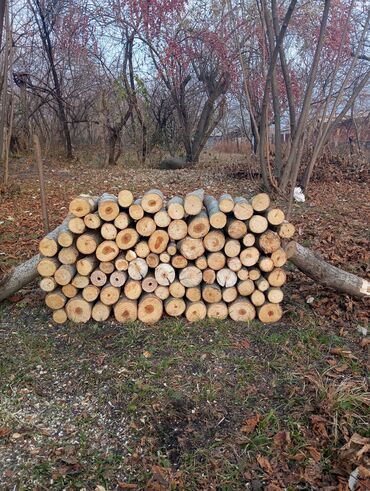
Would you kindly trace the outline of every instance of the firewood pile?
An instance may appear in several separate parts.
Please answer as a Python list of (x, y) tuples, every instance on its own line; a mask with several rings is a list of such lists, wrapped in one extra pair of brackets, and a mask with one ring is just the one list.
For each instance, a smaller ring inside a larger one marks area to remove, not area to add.
[(249, 321), (256, 318), (265, 323), (276, 322), (282, 317), (283, 284), (287, 281), (283, 267), (288, 259), (280, 241), (293, 237), (295, 227), (285, 220), (284, 212), (271, 204), (268, 194), (260, 193), (249, 200), (225, 194), (216, 199), (200, 189), (188, 194), (183, 198), (177, 195), (166, 202), (161, 191), (152, 189), (136, 200), (130, 190), (121, 190), (117, 196), (106, 194), (97, 198), (82, 195), (71, 201), (69, 208), (70, 213), (56, 238), (44, 237), (39, 244), (40, 258), (37, 269), (41, 276), (40, 287), (46, 292), (45, 303), (53, 312), (53, 321), (63, 324), (67, 319), (81, 324), (92, 318), (96, 321), (105, 321), (112, 315), (121, 323), (139, 319), (144, 323), (156, 323), (164, 314), (175, 317), (184, 315), (189, 322), (210, 318), (224, 319), (229, 317), (235, 321)]

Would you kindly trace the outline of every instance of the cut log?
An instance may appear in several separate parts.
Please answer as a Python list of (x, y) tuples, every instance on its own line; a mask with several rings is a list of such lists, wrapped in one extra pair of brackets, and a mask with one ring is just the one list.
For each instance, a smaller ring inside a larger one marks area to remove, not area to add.
[(250, 299), (252, 303), (255, 307), (259, 307), (263, 305), (265, 302), (265, 296), (263, 292), (259, 290), (256, 290), (251, 294)]
[(142, 322), (146, 324), (150, 324), (158, 322), (161, 318), (163, 313), (163, 302), (159, 298), (152, 294), (145, 294), (140, 300), (138, 307), (138, 319)]
[(230, 287), (234, 286), (237, 282), (237, 277), (236, 273), (227, 268), (222, 268), (224, 269), (219, 270), (216, 275), (218, 284), (223, 287)]
[(281, 287), (286, 281), (286, 273), (283, 269), (279, 268), (276, 268), (268, 274), (267, 278), (270, 285), (270, 286), (275, 287)]
[(246, 280), (249, 279), (249, 272), (247, 268), (241, 268), (237, 273), (238, 279), (242, 280)]
[(238, 292), (237, 288), (233, 286), (234, 287), (228, 287), (223, 289), (222, 292), (222, 298), (224, 302), (229, 303), (234, 301), (238, 296)]
[(223, 320), (227, 318), (228, 314), (228, 308), (225, 302), (219, 301), (221, 302), (214, 303), (207, 306), (207, 317), (212, 319), (216, 319)]
[(222, 194), (219, 199), (219, 207), (222, 212), (227, 213), (231, 212), (233, 210), (234, 206), (234, 201), (233, 197), (229, 194)]
[(229, 219), (227, 223), (227, 233), (231, 239), (241, 239), (247, 232), (247, 226), (245, 222), (235, 219)]
[(200, 286), (196, 286), (198, 287), (191, 287), (186, 289), (186, 291), (185, 295), (188, 300), (193, 302), (200, 301), (202, 297), (201, 293), (201, 289)]
[(96, 256), (99, 261), (103, 262), (112, 261), (118, 256), (119, 252), (119, 248), (116, 242), (114, 241), (109, 240), (105, 240), (100, 244), (99, 245), (96, 250)]
[(261, 273), (259, 269), (257, 268), (253, 268), (249, 270), (249, 279), (253, 280), (254, 281), (260, 278), (261, 277)]
[(264, 292), (268, 290), (270, 286), (268, 281), (264, 277), (260, 277), (255, 283), (259, 291)]
[(75, 264), (79, 255), (79, 252), (76, 247), (72, 246), (68, 247), (65, 247), (61, 248), (58, 254), (58, 258), (61, 263), (63, 264), (72, 265), (70, 264)]
[(137, 258), (137, 255), (135, 251), (131, 249), (132, 250), (128, 250), (125, 255), (125, 259), (130, 263), (132, 261)]
[(221, 252), (216, 252), (208, 254), (207, 259), (208, 267), (213, 270), (218, 271), (222, 269), (225, 266), (226, 262), (226, 256)]
[(177, 254), (173, 256), (172, 255), (171, 262), (172, 266), (177, 269), (181, 269), (186, 268), (188, 264), (188, 260), (183, 256), (181, 254)]
[[(40, 256), (38, 254), (33, 262), (35, 264), (35, 268), (37, 264), (37, 271), (41, 277), (52, 277), (60, 265), (60, 262), (55, 258), (43, 258), (39, 260)], [(31, 278), (30, 282), (35, 276), (36, 278), (37, 273)], [(31, 271), (33, 265), (31, 262)], [(28, 271), (26, 268), (25, 275)], [(18, 279), (21, 280), (21, 277)]]
[(99, 297), (100, 293), (100, 288), (94, 285), (89, 284), (82, 291), (82, 297), (88, 302), (93, 302)]
[[(39, 246), (39, 250), (40, 254), (46, 257), (52, 257), (56, 255), (59, 249), (58, 241), (54, 238), (45, 237), (40, 241)], [(73, 235), (72, 237), (72, 243), (73, 241)]]
[(104, 273), (99, 269), (95, 269), (91, 274), (90, 276), (90, 280), (93, 285), (100, 287), (105, 285), (107, 281), (107, 275)]
[(157, 212), (163, 208), (164, 198), (163, 194), (160, 190), (156, 189), (152, 189), (147, 192), (143, 196), (141, 200), (141, 206), (145, 212), (153, 214)]
[(271, 254), (271, 260), (272, 260), (275, 267), (282, 267), (287, 261), (287, 256), (285, 251), (283, 248), (279, 248)]
[(165, 263), (169, 263), (171, 260), (171, 256), (166, 252), (162, 252), (159, 256), (160, 262)]
[(169, 293), (172, 297), (177, 298), (182, 298), (185, 296), (185, 292), (186, 290), (184, 286), (179, 281), (175, 281), (167, 288), (169, 289)]
[(144, 217), (144, 211), (141, 205), (141, 201), (140, 199), (136, 199), (132, 205), (130, 205), (128, 212), (130, 217), (135, 220), (138, 220)]
[(206, 195), (204, 198), (204, 203), (208, 213), (209, 221), (212, 227), (216, 229), (221, 229), (225, 227), (227, 220), (227, 215), (219, 209), (218, 201), (212, 196)]
[(118, 215), (114, 220), (114, 225), (117, 229), (122, 230), (127, 229), (130, 223), (130, 217), (127, 212), (122, 212), (118, 214)]
[(133, 193), (130, 190), (124, 189), (118, 193), (118, 204), (123, 208), (129, 208), (132, 203), (133, 203), (134, 199)]
[(281, 238), (288, 239), (292, 238), (294, 236), (295, 232), (295, 226), (292, 224), (288, 222), (283, 222), (278, 228), (278, 234)]
[(251, 203), (254, 210), (258, 212), (262, 212), (268, 209), (270, 205), (270, 198), (268, 194), (264, 193), (260, 193), (253, 197), (253, 198)]
[(190, 322), (197, 322), (201, 320), (206, 319), (205, 318), (207, 314), (207, 309), (205, 304), (201, 301), (196, 301), (198, 302), (187, 302), (186, 307), (185, 315), (186, 319)]
[(106, 321), (109, 318), (111, 310), (111, 306), (110, 305), (106, 305), (100, 301), (97, 301), (92, 308), (91, 316), (95, 321), (100, 322)]
[[(66, 230), (59, 233), (58, 238), (57, 240), (59, 245), (63, 247), (69, 247), (73, 245), (74, 239), (74, 234), (68, 230)], [(39, 249), (41, 254), (45, 256), (47, 255), (46, 254), (42, 252), (39, 247)], [(52, 255), (54, 255), (57, 253), (55, 252), (56, 253)]]
[(76, 296), (78, 293), (78, 288), (71, 284), (66, 284), (68, 285), (63, 285), (61, 289), (63, 294), (68, 298), (72, 298)]
[(195, 266), (202, 271), (206, 269), (207, 269), (208, 264), (206, 256), (199, 256), (195, 261)]
[(214, 269), (208, 268), (202, 271), (202, 278), (205, 283), (210, 285), (216, 282), (216, 272)]
[(139, 236), (136, 230), (132, 228), (127, 228), (123, 230), (122, 230), (118, 233), (115, 241), (118, 246), (121, 250), (128, 250), (135, 246), (139, 239)]
[(148, 271), (148, 266), (146, 261), (142, 258), (136, 258), (129, 263), (128, 270), (128, 274), (132, 279), (137, 280), (142, 280), (147, 275)]
[(210, 229), (210, 224), (208, 216), (206, 211), (202, 210), (199, 214), (194, 216), (189, 220), (188, 225), (188, 236), (195, 238), (202, 238), (206, 236)]
[(96, 232), (86, 232), (78, 237), (76, 242), (76, 246), (78, 250), (82, 253), (87, 255), (91, 254), (95, 252), (98, 246), (102, 241), (102, 237)]
[(42, 278), (39, 284), (40, 287), (43, 291), (47, 292), (51, 292), (57, 288), (57, 284), (53, 277), (46, 277)]
[(255, 243), (256, 238), (254, 234), (252, 233), (249, 233), (245, 234), (242, 240), (244, 246), (249, 247), (253, 246)]
[(252, 205), (248, 202), (246, 198), (242, 197), (238, 197), (234, 199), (234, 203), (233, 213), (236, 218), (240, 220), (247, 220), (251, 218), (254, 212)]
[(147, 237), (151, 236), (156, 229), (156, 224), (152, 217), (144, 216), (143, 218), (137, 221), (136, 225), (136, 229), (140, 236)]
[(123, 254), (120, 254), (115, 260), (115, 268), (119, 271), (127, 271), (128, 267), (128, 262), (125, 258)]
[(285, 218), (284, 212), (281, 209), (277, 208), (269, 208), (266, 213), (266, 217), (268, 221), (270, 224), (275, 226), (279, 225), (283, 223)]
[(115, 271), (113, 272), (112, 272), (109, 278), (109, 281), (112, 286), (118, 287), (122, 287), (125, 283), (127, 279), (127, 273), (124, 271)]
[(82, 275), (90, 275), (93, 270), (95, 269), (98, 264), (98, 261), (95, 255), (91, 255), (82, 258), (78, 260), (76, 264), (77, 272)]
[(327, 287), (333, 288), (337, 291), (361, 298), (370, 296), (370, 282), (357, 276), (347, 272), (327, 263), (319, 254), (315, 253), (293, 241), (287, 245), (286, 250), (288, 259), (300, 270), (315, 281)]
[(148, 246), (151, 252), (157, 254), (159, 254), (165, 251), (166, 251), (167, 246), (169, 241), (169, 233), (168, 233), (164, 230), (155, 230), (149, 238), (148, 242)]
[(221, 301), (222, 297), (222, 292), (220, 286), (217, 284), (212, 284), (210, 285), (203, 285), (202, 290), (202, 298), (208, 303), (216, 303)]
[(76, 266), (72, 264), (62, 264), (56, 271), (54, 275), (54, 278), (57, 284), (62, 286), (67, 284), (71, 282), (72, 279), (76, 273)]
[(101, 197), (99, 201), (98, 208), (98, 213), (101, 218), (105, 221), (112, 221), (120, 214), (120, 210), (117, 197), (111, 194), (105, 193)]
[(251, 279), (247, 279), (245, 280), (240, 280), (237, 284), (237, 289), (240, 295), (244, 297), (251, 295), (255, 289), (255, 287), (254, 283)]
[(274, 303), (280, 303), (283, 301), (284, 295), (283, 291), (279, 288), (270, 288), (266, 291), (267, 297), (269, 302)]
[(83, 219), (78, 217), (74, 217), (69, 220), (68, 225), (69, 230), (73, 233), (78, 234), (83, 234), (86, 229), (86, 225)]
[(63, 308), (66, 303), (67, 299), (60, 289), (56, 289), (56, 290), (46, 294), (45, 301), (46, 305), (51, 309), (55, 310)]
[(172, 317), (176, 317), (180, 316), (185, 312), (186, 308), (186, 304), (183, 298), (176, 298), (170, 297), (164, 301), (164, 307), (167, 314)]
[(240, 254), (240, 259), (243, 266), (250, 267), (254, 265), (258, 262), (260, 254), (257, 248), (255, 247), (250, 247), (243, 249), (241, 253)]
[(253, 215), (251, 219), (249, 220), (248, 225), (248, 229), (252, 232), (258, 234), (260, 234), (266, 231), (268, 227), (268, 222), (266, 218), (264, 216), (260, 215)]
[(252, 303), (245, 299), (239, 298), (229, 305), (228, 310), (230, 316), (232, 320), (240, 322), (248, 322), (254, 319), (256, 315), (256, 310)]
[(260, 249), (266, 254), (270, 254), (279, 249), (281, 244), (280, 238), (278, 234), (270, 230), (264, 233), (259, 237), (258, 244)]
[(113, 273), (115, 269), (115, 266), (113, 262), (109, 261), (104, 261), (99, 263), (99, 269), (107, 275)]
[[(84, 223), (87, 228), (95, 230), (100, 228), (102, 223), (102, 221), (100, 217), (97, 212), (93, 213), (90, 213), (86, 215), (83, 219)], [(83, 229), (81, 233), (83, 233), (85, 229)]]
[(275, 266), (274, 267), (274, 263), (270, 257), (266, 257), (264, 256), (259, 258), (258, 264), (261, 271), (265, 272), (269, 272), (273, 270)]
[(77, 274), (73, 277), (71, 284), (72, 282), (72, 285), (79, 289), (83, 289), (85, 287), (89, 284), (89, 278), (86, 276), (84, 276)]
[(198, 286), (202, 281), (202, 271), (198, 268), (195, 266), (188, 266), (180, 271), (179, 278), (180, 283), (185, 287), (191, 287)]
[(121, 296), (119, 300), (114, 307), (114, 313), (115, 319), (119, 322), (124, 323), (129, 322), (133, 322), (137, 320), (137, 304), (136, 300), (134, 300)]
[(170, 294), (169, 292), (169, 288), (161, 285), (160, 285), (155, 289), (154, 293), (159, 299), (164, 300), (168, 298)]
[(68, 318), (74, 322), (79, 323), (85, 323), (91, 319), (91, 315), (92, 307), (91, 303), (88, 302), (82, 298), (83, 297), (79, 295), (67, 301), (66, 307), (66, 311)]
[(142, 289), (141, 282), (136, 280), (128, 279), (130, 280), (127, 280), (124, 286), (124, 293), (127, 298), (131, 300), (135, 300), (139, 298), (142, 292)]
[(52, 316), (54, 322), (58, 324), (62, 324), (66, 322), (68, 318), (66, 312), (64, 308), (56, 310), (54, 310)]
[(168, 213), (165, 209), (162, 209), (154, 214), (154, 221), (157, 227), (163, 228), (167, 228), (168, 226), (171, 222), (171, 218)]
[(203, 205), (204, 195), (204, 190), (202, 189), (198, 189), (186, 195), (184, 201), (184, 206), (185, 212), (189, 215), (195, 215), (199, 214), (201, 210)]
[(269, 303), (265, 303), (263, 306), (258, 309), (258, 317), (261, 322), (266, 323), (271, 323), (276, 322), (280, 320), (282, 316), (282, 309), (280, 305), (278, 304)]
[(103, 223), (102, 228), (101, 226), (100, 232), (103, 238), (107, 240), (113, 240), (116, 238), (118, 231), (114, 224), (109, 222), (105, 223)]
[(227, 266), (230, 270), (235, 272), (236, 274), (241, 268), (242, 270), (242, 264), (239, 258), (240, 257), (233, 257), (227, 259)]
[(147, 241), (141, 241), (137, 243), (135, 247), (135, 252), (138, 258), (139, 257), (144, 259), (149, 255), (150, 251), (149, 246)]
[(187, 233), (187, 223), (183, 220), (172, 220), (168, 227), (168, 234), (171, 240), (176, 241), (180, 240), (186, 237)]
[(152, 275), (148, 275), (150, 276), (146, 276), (142, 281), (142, 287), (143, 291), (147, 293), (151, 293), (155, 291), (158, 286), (158, 284), (154, 276)]
[(184, 257), (189, 260), (194, 260), (203, 255), (205, 251), (202, 239), (195, 239), (190, 237), (186, 237), (179, 242), (178, 245), (179, 250)]
[(160, 263), (155, 269), (155, 277), (159, 285), (165, 286), (169, 286), (175, 279), (175, 271), (173, 267), (169, 264), (165, 263)]
[(96, 209), (100, 198), (93, 197), (86, 195), (82, 195), (72, 200), (69, 206), (69, 212), (76, 217), (83, 217), (90, 213), (94, 212)]
[(176, 255), (177, 251), (177, 247), (176, 242), (170, 242), (167, 247), (167, 251), (170, 256), (172, 256)]
[(106, 305), (113, 305), (118, 301), (120, 294), (120, 288), (115, 287), (109, 284), (105, 284), (101, 290), (100, 295), (100, 301)]
[(241, 250), (241, 245), (239, 241), (234, 239), (231, 239), (227, 240), (224, 247), (224, 251), (226, 255), (230, 258), (235, 257), (239, 255)]
[(145, 258), (149, 267), (154, 269), (155, 268), (157, 267), (160, 261), (159, 262), (159, 258), (158, 254), (152, 253), (151, 253)]
[(203, 242), (205, 249), (210, 252), (217, 252), (222, 250), (225, 244), (225, 236), (223, 232), (219, 230), (212, 230), (204, 237)]
[(171, 219), (181, 219), (185, 216), (184, 202), (183, 198), (182, 198), (178, 196), (175, 196), (169, 200), (167, 204), (167, 212)]

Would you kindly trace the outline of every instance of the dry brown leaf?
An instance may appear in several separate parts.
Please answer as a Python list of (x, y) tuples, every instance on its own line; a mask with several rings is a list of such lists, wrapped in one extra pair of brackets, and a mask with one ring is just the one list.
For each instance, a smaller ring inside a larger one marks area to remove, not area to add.
[(319, 462), (321, 458), (321, 454), (315, 447), (309, 446), (311, 447), (307, 447), (307, 449), (309, 452), (311, 456), (315, 462)]
[(370, 338), (363, 338), (360, 343), (360, 346), (364, 348), (368, 346), (369, 344), (370, 346)]
[(338, 347), (339, 348), (331, 348), (329, 352), (334, 355), (342, 356), (346, 358), (357, 360), (357, 358), (350, 350), (346, 350)]
[(243, 425), (240, 430), (241, 432), (247, 435), (252, 433), (254, 431), (260, 420), (260, 414), (257, 413), (257, 414), (245, 420)]
[(5, 427), (0, 427), (0, 438), (3, 438), (10, 434), (11, 430), (9, 428)]
[(260, 466), (267, 474), (272, 475), (273, 471), (272, 467), (268, 459), (265, 457), (259, 454), (256, 458), (258, 463)]
[(273, 440), (276, 446), (283, 447), (281, 446), (289, 445), (291, 441), (290, 437), (290, 433), (286, 431), (283, 431), (276, 433), (275, 436), (274, 435)]
[(137, 489), (139, 485), (131, 483), (118, 482), (118, 487), (121, 489)]

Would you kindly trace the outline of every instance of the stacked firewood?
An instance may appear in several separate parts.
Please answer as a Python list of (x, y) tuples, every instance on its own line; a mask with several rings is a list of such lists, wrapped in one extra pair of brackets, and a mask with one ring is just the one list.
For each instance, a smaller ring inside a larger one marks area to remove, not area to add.
[(228, 317), (236, 321), (249, 321), (257, 317), (265, 323), (278, 321), (282, 315), (283, 286), (286, 281), (286, 274), (283, 268), (287, 258), (281, 242), (293, 236), (295, 227), (286, 221), (282, 210), (272, 205), (267, 194), (259, 193), (250, 200), (225, 194), (217, 200), (200, 189), (188, 194), (184, 198), (176, 196), (165, 202), (162, 192), (155, 189), (144, 194), (141, 199), (135, 199), (130, 190), (123, 190), (116, 196), (107, 193), (97, 199), (82, 195), (73, 200), (68, 208), (70, 213), (56, 240), (47, 236), (41, 240), (39, 247), (41, 257), (37, 270), (42, 277), (40, 286), (46, 293), (45, 303), (53, 310), (53, 320), (59, 324), (69, 319), (80, 324), (92, 318), (97, 321), (107, 320), (112, 313), (118, 322), (139, 320), (145, 323), (156, 323), (164, 314), (175, 317), (185, 315), (190, 322), (208, 318), (224, 319)]

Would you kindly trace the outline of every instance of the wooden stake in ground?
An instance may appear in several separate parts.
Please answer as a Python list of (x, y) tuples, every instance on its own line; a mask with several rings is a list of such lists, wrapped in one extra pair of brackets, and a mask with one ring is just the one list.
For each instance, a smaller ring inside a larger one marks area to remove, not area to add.
[(46, 233), (50, 232), (47, 204), (45, 184), (44, 178), (40, 144), (38, 136), (34, 133), (33, 138), (35, 158), (37, 165), (39, 177), (41, 206), (44, 228)]

